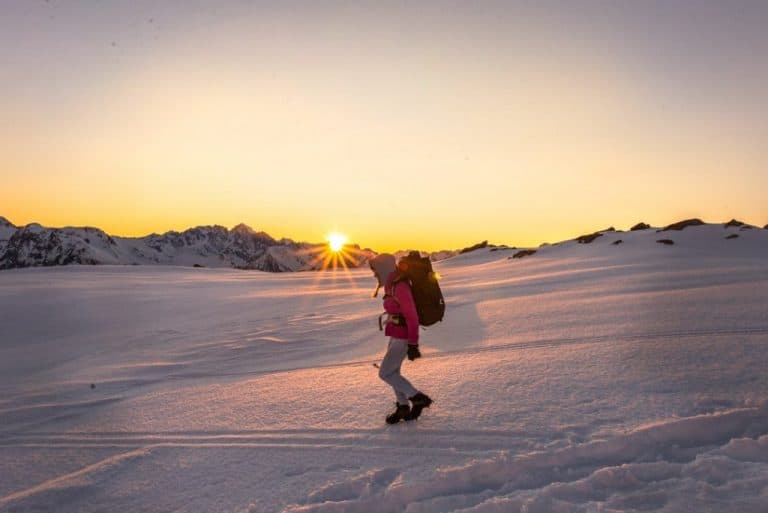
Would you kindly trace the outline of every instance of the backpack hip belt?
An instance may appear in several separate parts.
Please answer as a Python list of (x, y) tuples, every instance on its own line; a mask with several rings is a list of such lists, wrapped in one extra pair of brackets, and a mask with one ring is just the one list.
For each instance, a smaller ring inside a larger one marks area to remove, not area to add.
[[(379, 328), (380, 332), (384, 330), (384, 325), (388, 324), (392, 324), (398, 326), (405, 326), (406, 324), (405, 319), (403, 315), (397, 313), (391, 314), (385, 312), (378, 317)], [(381, 319), (386, 316), (388, 318), (384, 321)]]

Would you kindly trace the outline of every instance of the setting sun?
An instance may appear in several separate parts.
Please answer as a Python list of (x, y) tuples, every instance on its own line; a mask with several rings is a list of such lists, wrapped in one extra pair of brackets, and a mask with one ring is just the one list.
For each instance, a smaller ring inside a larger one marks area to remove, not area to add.
[(337, 252), (341, 251), (348, 240), (346, 236), (342, 234), (337, 232), (333, 232), (327, 236), (327, 240), (330, 248), (333, 252)]

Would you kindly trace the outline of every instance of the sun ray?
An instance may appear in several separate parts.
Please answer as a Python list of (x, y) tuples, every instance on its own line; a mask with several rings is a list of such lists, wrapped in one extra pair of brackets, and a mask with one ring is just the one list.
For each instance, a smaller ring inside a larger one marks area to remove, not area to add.
[(311, 270), (315, 270), (315, 267), (322, 261), (327, 258), (328, 254), (329, 254), (325, 247), (320, 247), (314, 252), (309, 252), (306, 254), (312, 254), (317, 253), (313, 257), (309, 264)]
[[(308, 264), (310, 270), (318, 271), (312, 281), (315, 287), (319, 287), (322, 281), (329, 279), (331, 283), (336, 284), (339, 279), (343, 279), (353, 290), (362, 289), (359, 276), (355, 275), (352, 271), (358, 268), (360, 263), (364, 260), (366, 253), (356, 246), (349, 244), (345, 235), (334, 232), (326, 238), (327, 244), (312, 245), (301, 250), (302, 254), (307, 255), (311, 258)], [(330, 275), (324, 271), (332, 271)]]

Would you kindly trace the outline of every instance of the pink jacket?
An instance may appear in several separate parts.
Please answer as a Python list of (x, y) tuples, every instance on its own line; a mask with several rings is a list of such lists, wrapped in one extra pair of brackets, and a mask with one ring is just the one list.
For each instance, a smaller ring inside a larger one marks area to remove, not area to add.
[(384, 310), (390, 314), (400, 314), (405, 321), (405, 325), (399, 325), (387, 322), (384, 335), (407, 340), (409, 344), (418, 344), (419, 340), (419, 323), (417, 311), (409, 283), (406, 281), (399, 281), (393, 285), (394, 280), (398, 277), (398, 273), (394, 272), (389, 278), (385, 287)]

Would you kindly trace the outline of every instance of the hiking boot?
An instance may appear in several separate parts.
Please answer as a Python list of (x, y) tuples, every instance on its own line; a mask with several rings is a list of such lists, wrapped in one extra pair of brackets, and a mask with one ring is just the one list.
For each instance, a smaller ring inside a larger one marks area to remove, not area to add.
[(397, 404), (396, 409), (393, 413), (389, 414), (385, 419), (388, 424), (397, 424), (401, 420), (410, 420), (410, 414), (411, 408), (407, 405), (403, 405)]
[(410, 418), (407, 420), (414, 420), (418, 418), (421, 414), (424, 408), (428, 408), (433, 402), (431, 398), (420, 392), (419, 392), (410, 398), (412, 405), (410, 413)]

